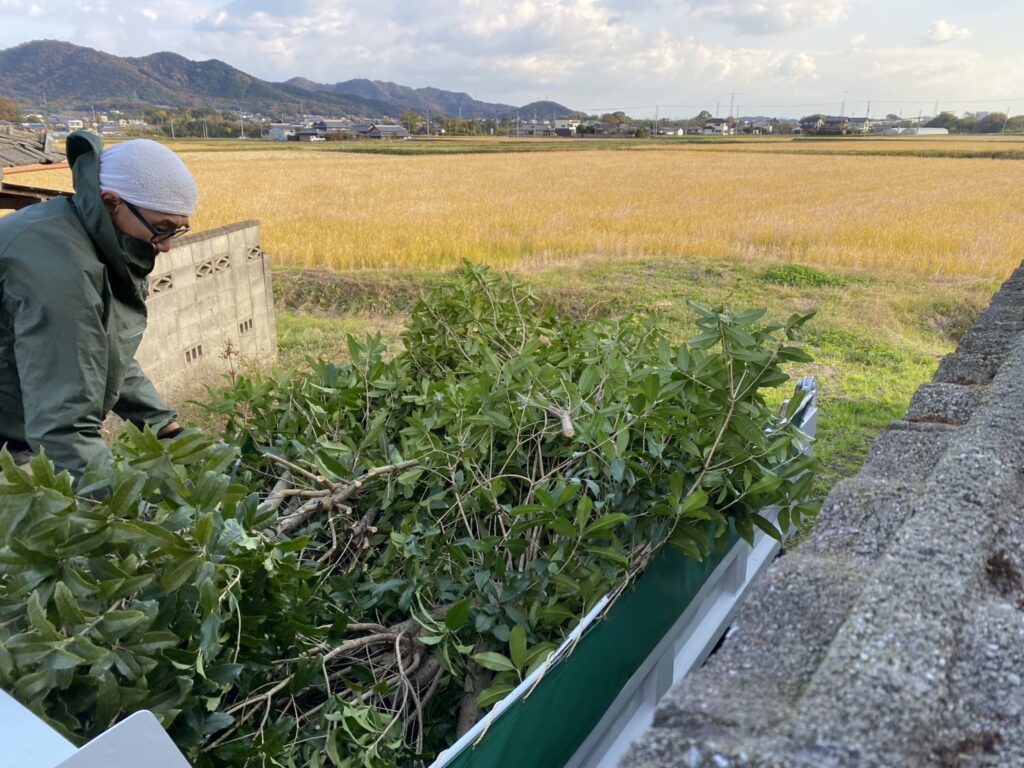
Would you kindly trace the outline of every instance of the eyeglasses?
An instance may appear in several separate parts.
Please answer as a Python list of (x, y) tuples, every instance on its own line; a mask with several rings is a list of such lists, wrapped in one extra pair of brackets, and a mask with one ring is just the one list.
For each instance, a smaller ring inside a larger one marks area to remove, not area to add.
[(149, 242), (155, 244), (163, 242), (169, 239), (176, 238), (190, 231), (191, 227), (187, 225), (183, 225), (173, 230), (159, 230), (152, 225), (141, 213), (137, 207), (128, 201), (122, 198), (122, 201), (134, 216), (145, 226), (152, 236)]

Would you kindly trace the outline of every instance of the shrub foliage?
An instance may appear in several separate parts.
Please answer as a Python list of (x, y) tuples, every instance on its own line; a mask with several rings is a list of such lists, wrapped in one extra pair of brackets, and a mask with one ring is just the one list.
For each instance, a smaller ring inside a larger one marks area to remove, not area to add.
[(209, 406), (228, 421), (224, 444), (195, 431), (167, 443), (132, 429), (115, 447), (114, 461), (94, 464), (76, 485), (41, 456), (25, 472), (0, 453), (0, 684), (75, 739), (91, 737), (137, 708), (152, 709), (197, 766), (383, 766), (427, 761), (539, 664), (601, 595), (621, 592), (664, 544), (700, 558), (726, 539), (731, 525), (750, 541), (758, 528), (779, 534), (757, 511), (779, 505), (783, 527), (801, 516), (814, 462), (799, 452), (801, 436), (766, 404), (761, 391), (788, 382), (783, 366), (809, 359), (791, 340), (807, 317), (794, 316), (786, 324), (762, 324), (763, 310), (735, 313), (695, 306), (700, 333), (686, 344), (673, 344), (654, 319), (634, 318), (590, 324), (542, 311), (528, 286), (468, 265), (452, 286), (418, 301), (400, 351), (390, 357), (379, 339), (349, 340), (352, 362), (267, 378), (240, 377)]

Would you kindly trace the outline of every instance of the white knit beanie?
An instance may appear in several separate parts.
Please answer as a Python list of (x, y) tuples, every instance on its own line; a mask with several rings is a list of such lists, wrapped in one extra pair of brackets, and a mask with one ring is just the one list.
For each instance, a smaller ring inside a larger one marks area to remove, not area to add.
[(152, 140), (136, 139), (114, 145), (104, 150), (100, 160), (100, 190), (114, 192), (127, 201), (139, 207), (166, 214), (188, 216), (193, 214), (198, 198), (198, 192), (193, 178), (180, 158), (168, 148)]

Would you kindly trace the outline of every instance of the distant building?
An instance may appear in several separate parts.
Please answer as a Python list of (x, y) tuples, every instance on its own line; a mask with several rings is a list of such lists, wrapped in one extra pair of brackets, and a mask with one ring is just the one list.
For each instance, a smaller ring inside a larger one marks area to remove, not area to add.
[(347, 119), (324, 119), (313, 123), (312, 127), (322, 130), (328, 131), (337, 130), (344, 130), (352, 127), (352, 122)]
[(576, 135), (578, 126), (580, 125), (580, 120), (573, 118), (555, 118), (554, 131), (557, 136), (570, 137)]
[(292, 125), (287, 123), (271, 123), (268, 133), (269, 139), (273, 141), (285, 141), (292, 137), (295, 131)]
[(867, 117), (851, 117), (849, 120), (849, 132), (857, 134), (867, 134), (871, 129), (871, 120)]
[(517, 134), (521, 136), (536, 137), (547, 137), (557, 135), (554, 127), (550, 124), (546, 122), (541, 122), (531, 121), (521, 125), (517, 129)]
[(824, 120), (819, 116), (815, 116), (810, 118), (806, 118), (800, 121), (799, 129), (799, 133), (810, 134), (817, 133), (824, 124)]
[(584, 125), (585, 132), (597, 135), (611, 135), (620, 133), (620, 125), (618, 125), (602, 121), (587, 121)]
[(829, 116), (824, 119), (822, 124), (818, 129), (818, 133), (824, 135), (845, 135), (849, 133), (850, 129), (850, 119), (843, 116)]
[(366, 133), (367, 137), (373, 139), (404, 139), (409, 138), (409, 133), (402, 125), (374, 125)]
[(726, 119), (718, 118), (713, 118), (706, 120), (702, 132), (706, 135), (728, 135), (732, 134), (732, 128)]

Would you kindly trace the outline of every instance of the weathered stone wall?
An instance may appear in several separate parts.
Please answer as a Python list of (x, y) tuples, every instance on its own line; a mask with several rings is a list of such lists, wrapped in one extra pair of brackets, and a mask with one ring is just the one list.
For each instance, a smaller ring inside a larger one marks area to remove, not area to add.
[(1007, 281), (953, 354), (944, 359), (933, 381), (919, 388), (905, 417), (882, 434), (859, 475), (835, 486), (808, 541), (776, 561), (741, 612), (731, 636), (705, 666), (673, 688), (659, 706), (653, 725), (622, 763), (626, 768), (796, 766), (1024, 766), (1024, 445), (1024, 267)]
[(260, 249), (259, 222), (247, 221), (186, 237), (168, 252), (159, 256), (149, 282), (150, 286), (148, 327), (137, 356), (138, 363), (161, 390), (184, 388), (191, 382), (207, 380), (216, 373), (247, 362), (270, 363), (277, 357), (271, 278), (271, 258)]

